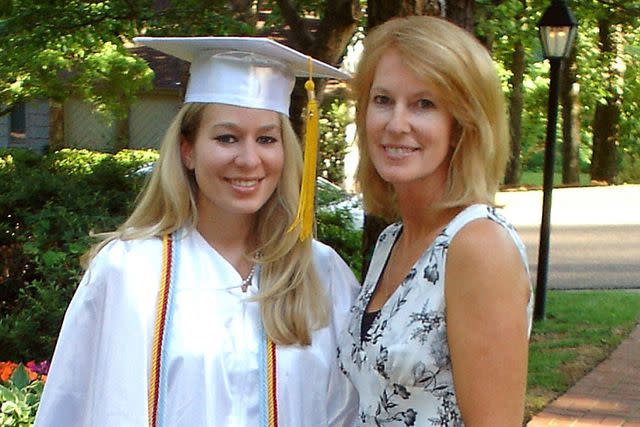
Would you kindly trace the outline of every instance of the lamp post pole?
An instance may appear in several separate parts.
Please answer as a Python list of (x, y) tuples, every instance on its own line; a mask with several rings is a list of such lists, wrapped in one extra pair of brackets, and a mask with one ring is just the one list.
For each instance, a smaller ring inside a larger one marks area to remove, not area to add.
[(540, 36), (545, 56), (550, 62), (550, 78), (544, 164), (543, 183), (543, 208), (540, 232), (537, 279), (534, 312), (534, 320), (544, 320), (545, 312), (546, 289), (549, 261), (550, 218), (555, 164), (555, 148), (560, 75), (563, 59), (568, 56), (576, 33), (578, 23), (568, 6), (566, 0), (553, 0), (539, 21)]
[(534, 312), (534, 319), (539, 320), (544, 319), (546, 295), (546, 287), (548, 272), (548, 266), (550, 242), (550, 220), (555, 163), (555, 149), (559, 92), (560, 72), (563, 58), (550, 58), (550, 79), (546, 135), (543, 178), (543, 208), (540, 232), (536, 288)]

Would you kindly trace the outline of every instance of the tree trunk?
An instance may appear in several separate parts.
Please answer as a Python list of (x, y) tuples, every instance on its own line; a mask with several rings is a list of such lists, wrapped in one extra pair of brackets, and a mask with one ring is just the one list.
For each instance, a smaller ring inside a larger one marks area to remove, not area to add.
[(437, 0), (369, 0), (367, 3), (368, 28), (370, 29), (386, 21), (395, 17), (418, 15), (441, 16), (445, 16), (445, 12), (442, 7), (445, 2)]
[(579, 172), (578, 149), (580, 141), (580, 115), (579, 92), (579, 86), (576, 75), (577, 68), (576, 59), (576, 49), (574, 48), (570, 56), (565, 63), (562, 75), (562, 82), (560, 86), (560, 93), (562, 108), (562, 132), (563, 136), (562, 145), (562, 183), (566, 185), (574, 185), (579, 184)]
[(451, 1), (446, 1), (446, 8), (444, 16), (449, 20), (455, 23), (473, 34), (474, 30), (475, 0), (461, 0)]
[(64, 109), (62, 104), (53, 101), (49, 103), (49, 144), (48, 151), (56, 151), (64, 148)]
[[(303, 17), (299, 15), (292, 1), (288, 0), (278, 0), (277, 2), (293, 35), (292, 39), (297, 41), (301, 51), (324, 62), (334, 65), (339, 62), (350, 39), (354, 33), (361, 14), (359, 0), (327, 0), (323, 16), (315, 32), (310, 32)], [(299, 78), (292, 95), (290, 114), (292, 124), (297, 134), (302, 136), (304, 127), (302, 112), (306, 104), (307, 98), (303, 80)], [(325, 84), (324, 80), (315, 80), (316, 95), (320, 104)]]
[(510, 185), (515, 185), (519, 184), (521, 175), (521, 163), (520, 159), (522, 135), (522, 117), (524, 101), (523, 94), (523, 85), (525, 70), (525, 49), (522, 40), (517, 40), (514, 45), (511, 67), (512, 76), (510, 80), (511, 92), (509, 103), (509, 118), (510, 134), (511, 154), (505, 176), (505, 184)]
[[(368, 21), (367, 27), (370, 29), (394, 17), (401, 16), (418, 15), (443, 16), (473, 33), (474, 0), (468, 0), (369, 0), (367, 3), (368, 7), (367, 11)], [(388, 224), (383, 220), (369, 215), (365, 215), (363, 235), (363, 257), (362, 276), (364, 280), (378, 235)]]
[[(591, 180), (613, 183), (617, 170), (617, 151), (620, 121), (621, 106), (620, 91), (621, 70), (616, 62), (621, 60), (618, 56), (618, 47), (616, 29), (607, 18), (598, 21), (601, 56), (609, 80), (604, 83), (608, 93), (603, 103), (597, 103), (592, 127), (593, 135), (593, 148), (591, 170)], [(610, 32), (614, 28), (614, 33)]]

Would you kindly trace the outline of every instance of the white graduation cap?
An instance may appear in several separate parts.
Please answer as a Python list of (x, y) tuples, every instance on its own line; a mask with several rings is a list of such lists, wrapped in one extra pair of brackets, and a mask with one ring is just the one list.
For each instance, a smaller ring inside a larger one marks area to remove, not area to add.
[(350, 75), (268, 38), (240, 37), (135, 37), (133, 41), (190, 62), (190, 75), (185, 96), (185, 102), (220, 103), (244, 107), (271, 110), (289, 116), (290, 97), (294, 86), (296, 76), (308, 76), (311, 68), (312, 77), (343, 79), (349, 79)]

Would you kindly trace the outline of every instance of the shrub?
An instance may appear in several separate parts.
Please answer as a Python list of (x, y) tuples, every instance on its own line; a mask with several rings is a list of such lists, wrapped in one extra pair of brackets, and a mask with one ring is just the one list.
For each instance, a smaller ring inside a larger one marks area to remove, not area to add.
[(126, 150), (115, 155), (81, 150), (65, 149), (43, 156), (24, 150), (0, 150), (0, 343), (0, 359), (50, 358), (66, 307), (80, 279), (81, 271), (79, 259), (93, 241), (89, 233), (113, 230), (126, 218), (146, 177), (134, 173), (138, 168), (157, 158), (157, 152)]
[(362, 238), (362, 230), (358, 229), (353, 226), (353, 216), (348, 207), (342, 207), (329, 210), (319, 210), (317, 214), (317, 239), (334, 248), (349, 266), (359, 280), (362, 267), (362, 258), (361, 254)]
[(344, 159), (347, 150), (346, 135), (346, 128), (350, 120), (348, 108), (345, 102), (338, 100), (334, 100), (329, 107), (323, 109), (319, 123), (320, 138), (319, 145), (318, 175), (332, 182), (338, 183), (342, 183), (345, 177), (344, 170)]
[(361, 212), (361, 205), (353, 199), (352, 195), (345, 193), (340, 187), (320, 178), (318, 182), (317, 199), (317, 239), (327, 244), (335, 249), (345, 261), (360, 280), (362, 265), (362, 227), (355, 216), (357, 212)]

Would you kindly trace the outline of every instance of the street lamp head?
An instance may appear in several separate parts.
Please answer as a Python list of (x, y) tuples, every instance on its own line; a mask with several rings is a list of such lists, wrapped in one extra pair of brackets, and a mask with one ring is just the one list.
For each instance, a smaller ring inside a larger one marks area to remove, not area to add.
[(554, 0), (544, 13), (538, 24), (539, 28), (539, 33), (545, 56), (545, 58), (563, 58), (568, 56), (576, 34), (578, 23), (574, 15), (567, 5), (566, 0)]

